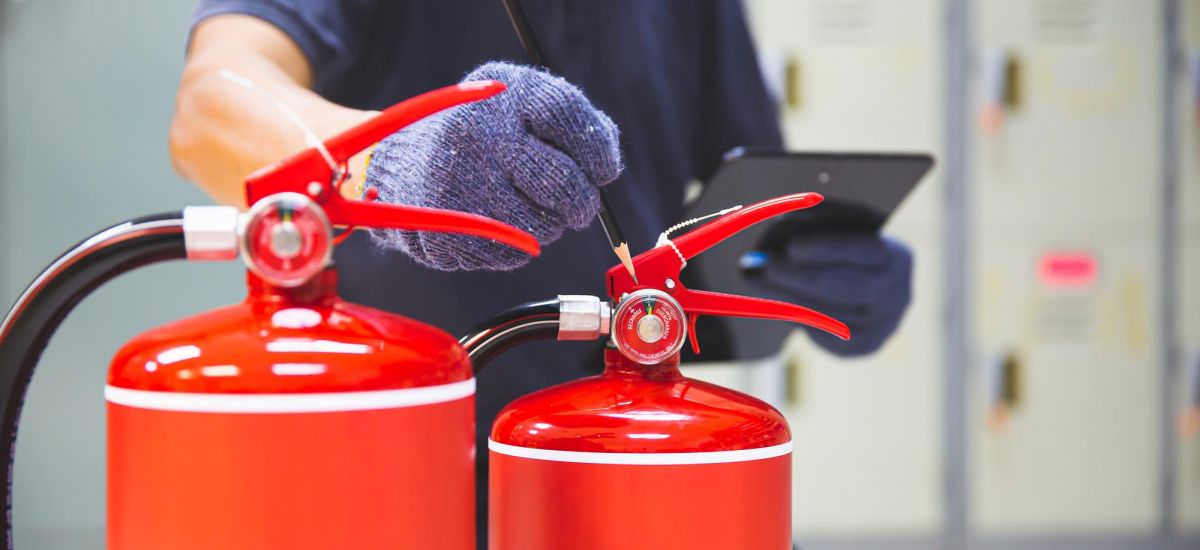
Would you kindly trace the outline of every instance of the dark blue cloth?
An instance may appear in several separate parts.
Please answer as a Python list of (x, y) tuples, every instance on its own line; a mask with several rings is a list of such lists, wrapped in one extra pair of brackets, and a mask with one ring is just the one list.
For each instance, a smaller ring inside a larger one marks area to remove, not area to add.
[[(609, 189), (610, 197), (634, 253), (652, 247), (658, 233), (681, 217), (685, 184), (707, 178), (719, 164), (722, 153), (736, 146), (780, 147), (782, 143), (773, 105), (765, 91), (740, 3), (735, 0), (524, 0), (522, 5), (553, 69), (582, 88), (596, 106), (611, 116), (621, 130), (627, 170)], [(209, 0), (201, 2), (195, 21), (221, 13), (247, 13), (273, 23), (292, 38), (309, 59), (315, 75), (315, 91), (334, 102), (357, 108), (380, 109), (406, 98), (456, 82), (471, 69), (491, 59), (528, 63), (499, 0), (362, 0), (322, 1), (284, 0)], [(442, 273), (420, 267), (404, 255), (374, 251), (365, 235), (357, 235), (337, 250), (343, 296), (353, 301), (397, 312), (460, 334), (485, 317), (522, 302), (549, 298), (559, 293), (604, 293), (602, 273), (616, 262), (599, 227), (594, 227), (565, 235), (528, 266), (513, 273), (475, 272)], [(495, 413), (511, 399), (549, 385), (579, 377), (587, 368), (600, 368), (592, 345), (549, 343), (526, 346), (509, 353), (480, 376), (478, 395), (479, 457), (487, 457), (486, 437)], [(482, 482), (487, 460), (478, 460)], [(479, 507), (487, 502), (481, 485)]]
[(805, 304), (840, 320), (851, 328), (852, 340), (844, 341), (823, 331), (809, 330), (809, 335), (819, 345), (832, 353), (842, 356), (866, 355), (879, 349), (899, 325), (911, 300), (913, 260), (911, 251), (902, 243), (873, 234), (846, 233), (815, 236), (801, 235), (793, 237), (775, 254), (768, 257), (761, 268), (761, 277), (752, 278), (762, 289), (778, 298)]

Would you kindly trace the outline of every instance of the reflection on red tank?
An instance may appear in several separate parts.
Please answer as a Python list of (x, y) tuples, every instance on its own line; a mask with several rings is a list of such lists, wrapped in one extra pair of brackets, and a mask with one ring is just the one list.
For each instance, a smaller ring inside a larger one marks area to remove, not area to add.
[(570, 382), (525, 396), (514, 401), (497, 416), (492, 432), (492, 440), (522, 447), (572, 451), (658, 453), (737, 450), (778, 445), (791, 441), (790, 431), (782, 414), (761, 400), (724, 387), (684, 377), (678, 368), (679, 354), (661, 364), (648, 366), (631, 362), (615, 350), (605, 350), (606, 371), (601, 375)]

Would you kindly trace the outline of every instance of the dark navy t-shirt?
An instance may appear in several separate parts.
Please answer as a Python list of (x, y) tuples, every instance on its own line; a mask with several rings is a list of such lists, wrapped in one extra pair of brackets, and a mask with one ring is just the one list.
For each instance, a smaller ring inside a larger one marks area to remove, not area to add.
[[(627, 167), (622, 177), (611, 185), (609, 195), (634, 253), (650, 248), (661, 230), (680, 220), (685, 186), (692, 180), (705, 180), (716, 168), (724, 152), (738, 146), (779, 147), (781, 139), (773, 106), (766, 93), (740, 3), (735, 0), (523, 0), (523, 5), (551, 67), (574, 83), (618, 124)], [(311, 63), (317, 92), (336, 103), (360, 109), (380, 109), (417, 94), (458, 81), (473, 68), (491, 59), (528, 63), (499, 0), (205, 0), (197, 10), (196, 21), (226, 12), (256, 15), (280, 28), (295, 41)], [(421, 268), (404, 256), (375, 250), (364, 234), (357, 235), (336, 251), (343, 295), (353, 301), (397, 312), (433, 324), (457, 335), (494, 313), (524, 302), (551, 298), (557, 294), (604, 294), (603, 273), (617, 262), (597, 222), (584, 231), (572, 232), (545, 248), (543, 256), (514, 273), (443, 273)], [(584, 343), (547, 343), (526, 346), (508, 353), (480, 376), (478, 395), (479, 457), (486, 457), (486, 436), (496, 411), (513, 398), (598, 368), (595, 346)]]

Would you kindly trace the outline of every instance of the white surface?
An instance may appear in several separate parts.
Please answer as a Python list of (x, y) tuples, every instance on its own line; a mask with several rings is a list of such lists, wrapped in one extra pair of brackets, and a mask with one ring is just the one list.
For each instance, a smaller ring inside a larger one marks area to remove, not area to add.
[[(1162, 358), (1159, 340), (1160, 144), (1161, 140), (1160, 3), (1111, 0), (976, 0), (971, 4), (976, 52), (1003, 50), (1017, 59), (1021, 101), (997, 133), (988, 136), (974, 120), (970, 129), (969, 168), (973, 244), (970, 249), (974, 361), (968, 374), (969, 518), (973, 532), (985, 535), (1151, 534), (1159, 522), (1159, 398)], [(1037, 265), (1044, 252), (1056, 250), (1083, 251), (1097, 259), (1099, 272), (1095, 285), (1079, 290), (1054, 290), (1039, 283)], [(1004, 429), (988, 428), (987, 367), (1010, 353), (1017, 358), (1021, 381), (1020, 400)], [(969, 109), (980, 114), (986, 94), (978, 72), (972, 76)]]
[[(794, 476), (794, 525), (798, 540), (815, 537), (935, 536), (943, 523), (942, 414), (943, 297), (942, 222), (943, 177), (936, 167), (899, 209), (885, 231), (911, 247), (915, 255), (914, 298), (901, 327), (878, 354), (848, 361), (830, 355), (803, 339), (793, 344), (788, 360), (795, 362), (797, 401), (786, 408), (796, 444)], [(799, 102), (782, 111), (788, 148), (802, 150), (929, 152), (942, 159), (945, 3), (939, 0), (755, 0), (746, 2), (758, 44), (771, 59), (792, 59), (798, 69)]]

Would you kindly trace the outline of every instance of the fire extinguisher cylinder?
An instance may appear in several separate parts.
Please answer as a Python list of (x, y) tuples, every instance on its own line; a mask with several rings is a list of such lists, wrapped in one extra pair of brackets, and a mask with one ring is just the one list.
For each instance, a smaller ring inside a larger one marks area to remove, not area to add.
[[(790, 548), (792, 435), (784, 417), (770, 405), (736, 391), (684, 376), (679, 370), (680, 353), (686, 339), (699, 351), (693, 324), (699, 315), (721, 315), (781, 320), (812, 325), (848, 339), (850, 331), (843, 323), (813, 310), (782, 302), (689, 289), (681, 283), (680, 272), (691, 258), (738, 231), (775, 216), (820, 204), (822, 196), (810, 193), (787, 196), (721, 212), (713, 221), (672, 240), (665, 231), (656, 247), (633, 258), (641, 283), (619, 265), (606, 273), (611, 304), (594, 297), (603, 314), (590, 309), (568, 324), (565, 304), (560, 300), (528, 305), (505, 313), (462, 339), (469, 353), (480, 356), (476, 368), (507, 348), (535, 338), (562, 338), (565, 325), (605, 325), (608, 338), (603, 373), (543, 390), (514, 400), (498, 414), (489, 438), (489, 549), (517, 550), (653, 548), (657, 550), (741, 550), (747, 548)], [(584, 338), (602, 338), (601, 330), (573, 333)]]
[(475, 382), (466, 353), (448, 333), (422, 323), (341, 300), (336, 293), (336, 270), (329, 268), (299, 287), (274, 285), (251, 272), (245, 301), (153, 329), (128, 342), (114, 357), (106, 390), (109, 442), (108, 549), (364, 548), (473, 549), (473, 418)]
[(113, 360), (105, 393), (108, 413), (108, 549), (115, 550), (394, 548), (467, 550), (474, 547), (473, 433), (474, 379), (466, 351), (448, 333), (413, 320), (345, 302), (336, 295), (336, 273), (331, 264), (335, 228), (369, 227), (458, 233), (491, 239), (535, 256), (541, 251), (533, 235), (497, 221), (466, 213), (375, 202), (341, 197), (346, 161), (357, 152), (414, 121), (448, 107), (493, 96), (506, 88), (501, 82), (469, 82), (430, 92), (393, 106), (363, 124), (251, 175), (247, 181), (248, 214), (225, 207), (189, 207), (182, 212), (133, 220), (109, 228), (80, 243), (47, 267), (19, 298), (0, 324), (0, 434), (10, 445), (2, 475), (6, 494), (5, 548), (12, 549), (12, 460), (22, 401), (41, 352), (60, 323), (87, 294), (110, 279), (138, 267), (172, 259), (227, 260), (240, 256), (247, 262), (248, 293), (244, 301), (153, 329), (127, 343)]

